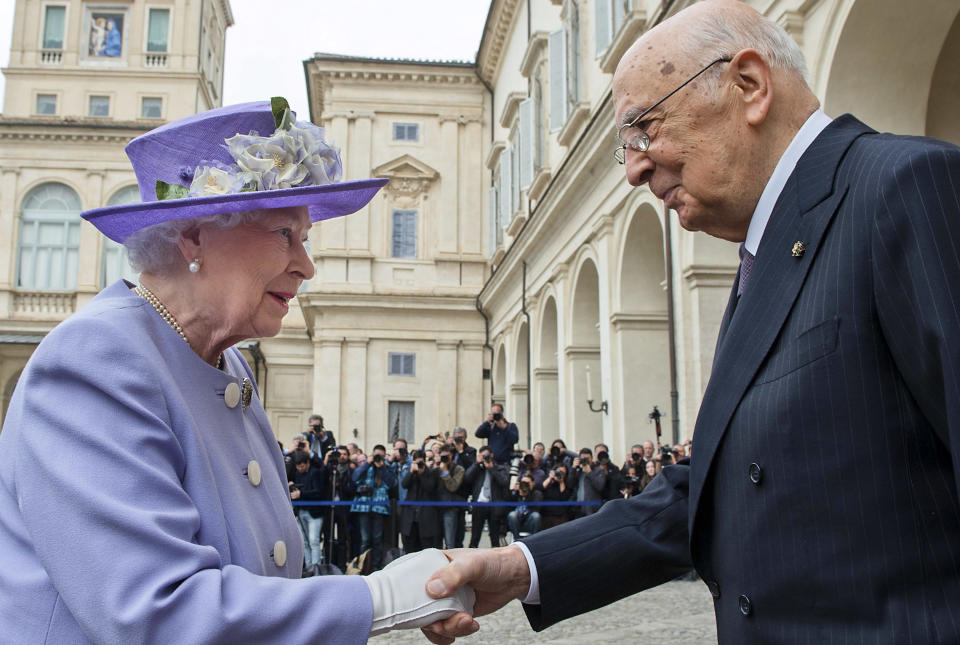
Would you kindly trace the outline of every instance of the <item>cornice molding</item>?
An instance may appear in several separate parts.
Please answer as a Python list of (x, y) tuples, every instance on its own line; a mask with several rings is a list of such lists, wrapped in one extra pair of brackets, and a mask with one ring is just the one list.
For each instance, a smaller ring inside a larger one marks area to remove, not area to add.
[(491, 6), (489, 18), (482, 37), (480, 51), (477, 61), (478, 73), (482, 79), (488, 83), (492, 83), (502, 60), (510, 29), (518, 9), (521, 5), (521, 0), (494, 0), (495, 4)]
[(125, 136), (121, 135), (111, 135), (90, 133), (38, 132), (9, 132), (0, 127), (0, 140), (19, 141), (40, 141), (65, 142), (104, 143), (114, 145), (124, 145), (133, 139), (136, 135)]
[[(380, 62), (380, 66), (375, 68), (377, 61), (372, 61), (364, 64), (370, 65), (372, 69), (313, 69), (312, 74), (322, 82), (333, 82), (356, 81), (366, 83), (374, 82), (395, 83), (423, 83), (443, 85), (473, 85), (482, 87), (480, 80), (470, 70), (459, 73), (452, 73), (448, 71), (423, 69), (412, 70), (390, 69), (384, 67), (388, 65), (394, 65), (398, 63)], [(352, 61), (343, 61), (347, 63)]]
[(507, 97), (499, 120), (500, 125), (507, 130), (513, 123), (514, 118), (518, 111), (520, 103), (527, 98), (526, 92), (510, 92)]
[(520, 73), (524, 78), (528, 78), (532, 75), (537, 63), (541, 60), (543, 51), (545, 51), (548, 41), (549, 32), (543, 31), (538, 31), (531, 34), (527, 47), (520, 65)]
[(374, 176), (387, 177), (391, 180), (386, 187), (387, 193), (409, 195), (426, 193), (430, 186), (439, 176), (438, 171), (408, 154), (390, 161), (375, 168), (373, 172)]

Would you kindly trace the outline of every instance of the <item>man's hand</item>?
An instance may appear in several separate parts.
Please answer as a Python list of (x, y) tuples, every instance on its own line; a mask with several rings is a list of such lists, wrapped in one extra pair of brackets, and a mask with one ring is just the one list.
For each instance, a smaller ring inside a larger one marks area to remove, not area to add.
[(457, 549), (443, 552), (451, 562), (448, 566), (435, 573), (427, 582), (427, 594), (436, 599), (450, 596), (456, 589), (465, 584), (471, 585), (477, 595), (472, 615), (461, 612), (422, 628), (427, 639), (438, 645), (449, 645), (456, 637), (470, 635), (480, 628), (474, 618), (494, 612), (512, 600), (526, 597), (530, 583), (530, 573), (526, 559), (519, 547), (509, 546), (492, 549)]
[(291, 500), (297, 500), (299, 499), (301, 495), (301, 491), (300, 490), (295, 488), (296, 489), (291, 490), (290, 492), (290, 496)]

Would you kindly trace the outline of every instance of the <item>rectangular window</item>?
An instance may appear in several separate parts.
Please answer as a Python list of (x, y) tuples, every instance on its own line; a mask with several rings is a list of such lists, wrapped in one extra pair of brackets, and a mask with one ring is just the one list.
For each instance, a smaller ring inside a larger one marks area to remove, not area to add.
[(390, 444), (399, 439), (405, 439), (412, 445), (414, 441), (415, 402), (406, 401), (388, 401), (388, 418), (387, 422), (390, 429), (388, 440)]
[(89, 96), (89, 105), (88, 116), (95, 117), (109, 117), (110, 98), (106, 96)]
[(417, 256), (417, 210), (394, 210), (392, 214), (392, 232), (391, 255), (396, 258), (412, 258)]
[(419, 128), (418, 124), (406, 123), (393, 123), (393, 140), (398, 141), (419, 141)]
[(388, 375), (397, 376), (415, 376), (415, 354), (411, 353), (400, 353), (390, 352), (388, 355)]
[(149, 14), (147, 44), (147, 52), (167, 52), (168, 48), (169, 22), (170, 9), (150, 9)]
[(162, 98), (154, 97), (143, 97), (141, 101), (141, 118), (157, 119), (162, 118)]
[(57, 112), (57, 96), (53, 94), (38, 94), (36, 98), (36, 114), (41, 115), (55, 115)]
[(59, 50), (63, 49), (64, 36), (65, 16), (66, 7), (62, 6), (47, 6), (45, 9), (45, 17), (43, 37), (43, 49), (50, 49)]

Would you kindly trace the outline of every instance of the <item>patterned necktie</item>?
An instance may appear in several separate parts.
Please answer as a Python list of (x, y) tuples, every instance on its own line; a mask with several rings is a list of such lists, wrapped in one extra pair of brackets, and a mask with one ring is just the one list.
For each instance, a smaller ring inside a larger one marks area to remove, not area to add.
[(748, 251), (742, 243), (740, 249), (741, 264), (738, 288), (737, 293), (738, 298), (742, 295), (755, 259), (755, 256)]

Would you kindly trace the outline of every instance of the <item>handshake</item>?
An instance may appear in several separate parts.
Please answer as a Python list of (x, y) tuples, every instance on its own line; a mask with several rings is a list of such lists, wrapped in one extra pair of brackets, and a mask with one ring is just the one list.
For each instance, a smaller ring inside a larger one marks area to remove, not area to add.
[(525, 556), (516, 545), (487, 550), (461, 549), (446, 551), (428, 549), (401, 557), (381, 570), (363, 578), (370, 590), (373, 602), (373, 620), (370, 635), (374, 636), (395, 629), (409, 629), (420, 627), (429, 641), (436, 643), (450, 643), (453, 638), (472, 634), (480, 628), (473, 617), (491, 613), (514, 599), (524, 598), (528, 592), (530, 575)]

